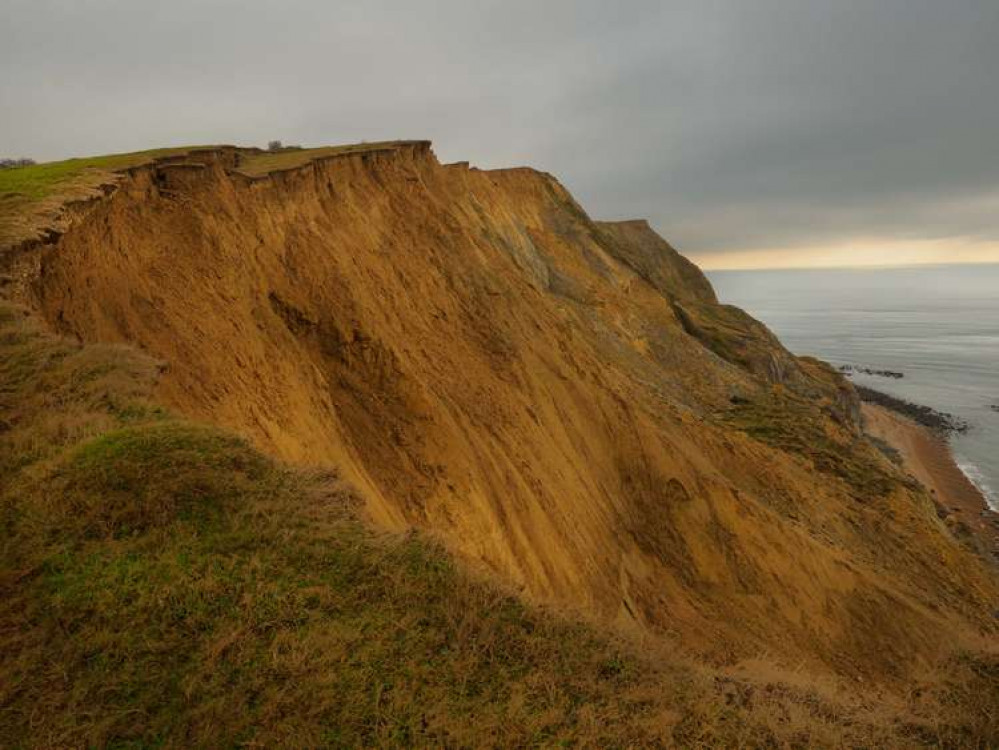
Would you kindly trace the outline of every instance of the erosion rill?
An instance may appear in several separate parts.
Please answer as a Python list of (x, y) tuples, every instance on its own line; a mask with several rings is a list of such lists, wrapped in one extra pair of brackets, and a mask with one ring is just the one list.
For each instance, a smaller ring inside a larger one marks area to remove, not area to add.
[(736, 308), (719, 304), (706, 278), (644, 222), (593, 221), (553, 176), (527, 168), (488, 171), (438, 163), (427, 141), (290, 154), (286, 160), (231, 147), (203, 149), (127, 167), (90, 198), (49, 222), (59, 231), (21, 235), (3, 253), (7, 294), (37, 313), (53, 330), (80, 341), (130, 344), (165, 363), (155, 389), (160, 400), (182, 414), (238, 432), (275, 457), (292, 463), (336, 466), (357, 489), (373, 522), (388, 529), (419, 528), (437, 533), (452, 552), (535, 601), (554, 604), (645, 637), (667, 637), (719, 665), (761, 657), (823, 673), (893, 684), (960, 647), (996, 633), (997, 581), (986, 563), (949, 534), (926, 493), (874, 447), (859, 429), (859, 402), (852, 386), (824, 362), (792, 356), (764, 326)]

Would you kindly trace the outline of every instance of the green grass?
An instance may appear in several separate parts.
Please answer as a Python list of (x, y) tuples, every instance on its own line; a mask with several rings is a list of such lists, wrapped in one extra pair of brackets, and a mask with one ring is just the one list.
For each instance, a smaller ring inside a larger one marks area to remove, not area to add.
[(187, 146), (183, 147), (157, 149), (138, 152), (71, 159), (62, 161), (43, 163), (25, 167), (0, 170), (0, 197), (7, 195), (18, 195), (35, 200), (47, 197), (89, 170), (110, 172), (140, 165), (161, 157), (185, 153), (203, 147)]
[[(267, 499), (242, 495), (228, 516), (197, 517), (159, 530), (56, 554), (41, 561), (30, 585), (37, 608), (25, 613), (35, 624), (35, 643), (21, 641), (20, 650), (43, 647), (70, 677), (73, 689), (65, 689), (54, 675), (17, 674), (11, 684), (27, 692), (24, 708), (48, 716), (49, 739), (60, 743), (159, 742), (182, 746), (234, 746), (252, 741), (273, 745), (469, 744), (489, 731), (497, 744), (509, 729), (522, 740), (571, 734), (584, 705), (572, 695), (592, 692), (597, 676), (608, 675), (603, 701), (618, 703), (611, 690), (626, 692), (633, 681), (620, 654), (607, 650), (582, 628), (553, 627), (515, 601), (465, 581), (442, 552), (413, 537), (381, 542), (348, 514), (335, 492), (324, 498), (292, 483)], [(290, 492), (312, 504), (308, 513), (289, 515)], [(522, 695), (523, 707), (510, 706), (515, 694)], [(14, 729), (27, 736), (25, 724)]]

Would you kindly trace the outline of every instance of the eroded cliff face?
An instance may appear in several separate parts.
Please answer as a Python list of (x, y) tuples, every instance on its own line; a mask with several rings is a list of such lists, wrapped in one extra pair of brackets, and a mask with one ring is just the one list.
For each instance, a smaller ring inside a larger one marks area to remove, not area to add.
[(764, 327), (741, 311), (720, 305), (704, 275), (642, 222), (593, 223), (554, 177), (529, 169), (489, 171), (437, 163), (428, 143), (416, 142), (329, 158), (254, 180), (237, 172), (239, 150), (223, 149), (131, 171), (53, 244), (31, 249), (29, 298), (56, 329), (88, 341), (129, 342), (166, 362), (160, 395), (178, 411), (243, 432), (276, 456), (295, 462), (337, 465), (361, 490), (373, 520), (392, 529), (413, 525), (437, 531), (451, 548), (537, 599), (575, 607), (601, 620), (682, 638), (689, 647), (722, 661), (768, 654), (853, 671), (892, 675), (994, 627), (989, 612), (998, 595), (994, 580), (978, 561), (947, 534), (926, 495), (900, 475), (857, 431), (853, 390), (825, 365), (791, 356)]

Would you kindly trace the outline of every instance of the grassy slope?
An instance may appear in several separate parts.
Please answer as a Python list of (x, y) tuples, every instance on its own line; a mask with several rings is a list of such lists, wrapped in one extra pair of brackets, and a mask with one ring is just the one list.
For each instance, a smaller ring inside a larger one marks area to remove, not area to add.
[(644, 653), (582, 625), (533, 608), (468, 576), (438, 547), (419, 536), (383, 536), (357, 520), (350, 493), (331, 476), (278, 467), (231, 435), (171, 417), (148, 398), (160, 364), (124, 347), (76, 345), (53, 338), (16, 309), (0, 306), (0, 710), (0, 746), (190, 746), (526, 745), (837, 746), (987, 745), (998, 738), (995, 712), (999, 668), (980, 659), (957, 664), (945, 683), (913, 691), (911, 706), (889, 708), (830, 696), (805, 682), (736, 680), (661, 653)]
[(15, 194), (31, 199), (41, 199), (50, 195), (88, 171), (112, 172), (138, 166), (166, 156), (181, 154), (203, 147), (190, 146), (184, 147), (168, 148), (129, 153), (69, 159), (63, 161), (43, 163), (30, 166), (0, 170), (0, 198)]

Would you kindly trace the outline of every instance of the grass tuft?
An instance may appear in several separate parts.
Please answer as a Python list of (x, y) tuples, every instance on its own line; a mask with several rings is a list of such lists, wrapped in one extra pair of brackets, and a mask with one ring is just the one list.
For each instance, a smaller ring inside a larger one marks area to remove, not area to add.
[(196, 522), (215, 515), (248, 492), (258, 492), (270, 486), (274, 472), (244, 441), (208, 428), (183, 423), (163, 422), (111, 430), (81, 444), (52, 466), (43, 476), (34, 478), (32, 489), (25, 494), (38, 516), (61, 531), (81, 536), (113, 537), (136, 533), (180, 519)]

